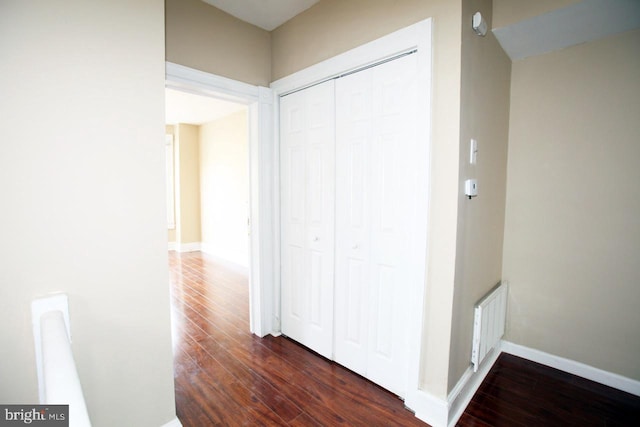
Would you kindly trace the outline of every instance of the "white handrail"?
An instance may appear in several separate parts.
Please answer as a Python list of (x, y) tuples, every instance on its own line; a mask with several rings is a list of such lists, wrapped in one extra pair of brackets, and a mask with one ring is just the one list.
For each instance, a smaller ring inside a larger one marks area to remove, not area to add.
[(51, 297), (35, 300), (32, 304), (32, 309), (39, 387), (40, 404), (69, 404), (69, 427), (91, 427), (86, 405), (71, 348), (67, 295), (56, 295)]

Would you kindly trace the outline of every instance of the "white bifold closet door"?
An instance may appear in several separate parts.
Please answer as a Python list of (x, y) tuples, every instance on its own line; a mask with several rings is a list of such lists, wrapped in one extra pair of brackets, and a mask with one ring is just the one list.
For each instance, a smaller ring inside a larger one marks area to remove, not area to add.
[(411, 256), (416, 210), (415, 200), (417, 160), (414, 149), (416, 142), (416, 101), (415, 73), (417, 68), (416, 55), (409, 55), (336, 80), (336, 231), (334, 360), (403, 397), (406, 389), (408, 352), (407, 321), (411, 285), (417, 265), (412, 265)]
[(416, 155), (416, 55), (408, 55), (292, 94), (281, 98), (281, 160), (282, 318), (282, 333), (403, 397), (406, 390), (408, 354), (407, 322), (412, 283), (424, 274), (424, 263), (417, 264), (411, 254), (415, 247), (417, 167), (426, 167)]
[(334, 81), (327, 82), (283, 97), (280, 104), (281, 200), (281, 324), (283, 333), (328, 358), (332, 358), (333, 352), (334, 257), (335, 157), (335, 134)]

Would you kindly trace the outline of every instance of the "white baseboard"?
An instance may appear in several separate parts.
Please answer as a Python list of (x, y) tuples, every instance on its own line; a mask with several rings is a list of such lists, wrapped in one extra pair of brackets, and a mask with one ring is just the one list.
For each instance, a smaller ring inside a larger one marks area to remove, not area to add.
[(412, 392), (408, 393), (405, 399), (405, 404), (410, 410), (414, 411), (416, 417), (433, 427), (447, 427), (448, 409), (446, 400), (437, 397), (421, 390), (415, 390)]
[(174, 240), (173, 242), (168, 242), (168, 250), (171, 251), (175, 251), (177, 248), (177, 244)]
[(448, 426), (452, 427), (456, 424), (475, 394), (499, 356), (501, 352), (500, 346), (496, 346), (491, 352), (486, 355), (477, 372), (474, 373), (472, 365), (470, 365), (456, 385), (449, 394), (447, 399), (448, 407)]
[(238, 263), (220, 256), (219, 252), (213, 248), (213, 246), (209, 244), (202, 242), (200, 250), (211, 257), (217, 262), (232, 270), (240, 272), (244, 274), (249, 274), (249, 269), (248, 265)]
[(474, 373), (473, 368), (471, 364), (448, 395), (446, 400), (442, 399), (420, 390), (409, 394), (405, 402), (406, 406), (415, 412), (415, 416), (433, 427), (453, 427), (457, 422), (494, 364), (501, 352), (498, 346), (486, 356), (478, 371)]
[(192, 242), (190, 243), (177, 243), (175, 250), (181, 253), (190, 252), (196, 252), (201, 250), (201, 243), (199, 242)]
[(418, 390), (408, 394), (405, 401), (406, 406), (415, 412), (416, 417), (434, 427), (452, 427), (456, 424), (499, 356), (502, 352), (514, 355), (597, 382), (635, 395), (640, 397), (640, 381), (629, 378), (574, 361), (506, 341), (501, 341), (499, 345), (488, 354), (482, 363), (478, 372), (474, 373), (471, 364), (449, 394), (446, 400), (434, 396), (424, 391)]
[(416, 417), (434, 427), (452, 427), (456, 424), (499, 356), (503, 352), (517, 356), (627, 392), (640, 397), (640, 381), (629, 378), (584, 364), (506, 341), (501, 341), (499, 345), (488, 355), (482, 363), (478, 372), (474, 373), (471, 364), (449, 394), (446, 401), (419, 390), (407, 396), (406, 405), (415, 412)]
[(640, 397), (640, 381), (635, 380), (624, 376), (599, 369), (579, 362), (564, 358), (506, 341), (502, 341), (501, 348), (504, 352), (517, 356), (551, 367), (627, 392)]
[(182, 425), (178, 418), (176, 417), (167, 423), (162, 425), (161, 427), (182, 427)]

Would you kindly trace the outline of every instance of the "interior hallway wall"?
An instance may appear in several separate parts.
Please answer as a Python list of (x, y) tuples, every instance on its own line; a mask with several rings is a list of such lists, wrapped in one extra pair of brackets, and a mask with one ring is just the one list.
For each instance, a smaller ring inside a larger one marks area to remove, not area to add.
[(4, 131), (0, 148), (0, 191), (3, 203), (0, 212), (0, 231), (3, 243), (0, 250), (0, 403), (19, 404), (39, 402), (30, 307), (33, 298), (61, 292), (68, 294), (73, 352), (93, 426), (159, 427), (175, 418), (175, 411), (170, 326), (165, 203), (164, 99), (164, 7), (162, 0), (88, 2), (76, 0), (61, 2), (30, 0), (3, 0), (0, 15), (0, 125)]
[[(175, 169), (175, 125), (165, 125), (165, 134), (174, 137), (174, 171)], [(168, 242), (176, 242), (176, 227), (172, 228), (169, 228), (167, 234)], [(175, 195), (175, 187), (174, 190), (174, 201), (176, 200)], [(175, 185), (175, 173), (174, 175), (174, 187)], [(175, 214), (175, 205), (174, 207), (174, 216)]]
[(640, 154), (640, 101), (640, 29), (601, 40), (514, 62), (511, 93), (511, 117), (503, 274), (511, 283), (506, 338), (510, 341), (635, 379), (640, 381), (640, 341), (638, 333), (640, 322), (640, 270), (637, 263), (640, 258), (640, 171), (637, 164)]
[(248, 110), (244, 110), (203, 125), (200, 129), (200, 168), (202, 235), (202, 250), (217, 257), (248, 268), (249, 252), (248, 219), (249, 215), (248, 124)]
[(191, 243), (197, 243), (201, 242), (200, 169), (200, 157), (199, 134), (201, 128), (197, 125), (179, 123), (176, 127), (175, 139), (176, 165), (175, 173), (177, 178), (175, 183), (176, 191), (176, 240), (179, 246)]
[(199, 0), (166, 0), (166, 60), (171, 62), (255, 85), (268, 86), (271, 81), (271, 36), (269, 32), (240, 20)]
[[(480, 11), (491, 28), (492, 0), (468, 0), (463, 2), (462, 20), (462, 72), (461, 87), (460, 182), (458, 219), (456, 272), (449, 374), (449, 391), (453, 388), (470, 365), (473, 328), (474, 304), (502, 279), (503, 238), (504, 233), (509, 117), (511, 62), (490, 30), (484, 37), (477, 36), (469, 24), (475, 11)], [(470, 200), (463, 193), (464, 180), (471, 178), (478, 179), (478, 196)], [(477, 164), (471, 165), (469, 161), (471, 137), (478, 141)]]

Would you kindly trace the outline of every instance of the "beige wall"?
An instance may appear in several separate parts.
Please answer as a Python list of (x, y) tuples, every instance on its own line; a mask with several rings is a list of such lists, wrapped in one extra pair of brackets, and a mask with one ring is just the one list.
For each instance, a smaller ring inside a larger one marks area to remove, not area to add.
[(199, 167), (200, 163), (199, 134), (199, 126), (187, 124), (178, 124), (175, 135), (176, 153), (176, 208), (176, 240), (177, 244), (196, 243), (201, 241), (200, 194), (200, 176)]
[(511, 283), (507, 340), (640, 380), (640, 342), (638, 328), (640, 324), (640, 270), (637, 265), (640, 258), (640, 146), (638, 139), (640, 128), (640, 31), (636, 30), (602, 40), (519, 61), (513, 64), (507, 201), (503, 274)]
[(450, 339), (456, 247), (457, 209), (459, 189), (458, 174), (459, 151), (461, 8), (461, 2), (448, 0), (406, 0), (401, 2), (390, 0), (323, 0), (272, 32), (272, 75), (274, 80), (429, 17), (433, 17), (434, 58), (433, 73), (433, 113), (431, 181), (430, 235), (424, 333), (422, 387), (442, 399), (447, 396)]
[(558, 9), (569, 6), (572, 4), (578, 3), (583, 0), (538, 0), (534, 1), (528, 0), (493, 0), (493, 28), (500, 28), (506, 26)]
[(271, 58), (270, 33), (252, 25), (239, 20), (232, 16), (199, 0), (166, 0), (166, 60), (203, 71), (256, 85), (268, 86), (271, 81)]
[[(174, 228), (172, 229), (168, 229), (167, 238), (168, 236), (168, 242), (176, 242), (176, 229)], [(165, 128), (165, 134), (168, 135), (174, 135), (174, 126), (172, 125), (166, 125)], [(174, 163), (175, 161), (175, 153), (174, 155)], [(175, 200), (175, 192), (174, 194), (174, 202)], [(174, 179), (175, 181), (175, 176)]]
[[(463, 2), (462, 21), (462, 56), (460, 158), (460, 188), (459, 195), (456, 272), (449, 377), (449, 391), (453, 388), (470, 364), (473, 327), (473, 307), (477, 301), (501, 280), (505, 198), (506, 194), (507, 152), (509, 121), (509, 101), (511, 62), (491, 32), (484, 37), (476, 36), (469, 23), (474, 12), (480, 10), (485, 17), (491, 17), (491, 0), (471, 0)], [(462, 189), (465, 179), (478, 178), (479, 195), (471, 200), (464, 196)], [(469, 164), (470, 138), (478, 140), (478, 152), (476, 165)]]
[(246, 109), (200, 127), (200, 173), (202, 220), (202, 247), (206, 252), (244, 267), (248, 267), (249, 253), (248, 219), (249, 215), (248, 126), (248, 115)]
[(0, 81), (0, 119), (4, 141), (0, 146), (0, 182), (3, 208), (0, 212), (0, 232), (2, 236), (0, 278), (0, 403), (37, 403), (38, 397), (30, 305), (34, 298), (61, 291), (69, 295), (73, 350), (93, 426), (161, 426), (175, 416), (170, 328), (164, 184), (164, 63), (163, 4), (162, 0), (90, 2), (70, 0), (61, 8), (59, 2), (4, 0), (0, 17), (0, 42), (2, 77)]

